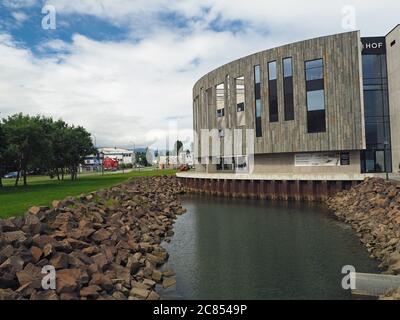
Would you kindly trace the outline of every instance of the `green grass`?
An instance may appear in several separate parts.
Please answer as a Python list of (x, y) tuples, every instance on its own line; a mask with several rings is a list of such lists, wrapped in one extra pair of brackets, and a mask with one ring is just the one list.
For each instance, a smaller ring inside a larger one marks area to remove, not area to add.
[(99, 174), (83, 175), (78, 176), (78, 181), (70, 181), (68, 180), (60, 181), (46, 177), (29, 177), (27, 187), (20, 186), (16, 188), (13, 185), (14, 180), (3, 180), (4, 187), (0, 189), (0, 218), (6, 218), (21, 215), (25, 213), (30, 206), (49, 206), (53, 200), (61, 200), (69, 196), (76, 196), (83, 193), (87, 193), (118, 184), (131, 178), (137, 177), (163, 175), (171, 175), (176, 172), (173, 170), (153, 170), (151, 171), (134, 171), (127, 173), (107, 174), (103, 175)]

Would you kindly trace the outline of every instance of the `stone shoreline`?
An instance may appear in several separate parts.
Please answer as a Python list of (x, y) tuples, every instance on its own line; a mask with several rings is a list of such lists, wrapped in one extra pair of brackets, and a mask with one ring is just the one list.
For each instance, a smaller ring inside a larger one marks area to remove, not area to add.
[[(376, 259), (381, 262), (380, 267), (385, 274), (392, 274), (396, 275), (400, 274), (400, 183), (393, 181), (388, 181), (378, 178), (368, 178), (363, 182), (350, 190), (341, 192), (334, 197), (327, 200), (328, 207), (333, 210), (338, 219), (350, 225), (354, 230), (370, 254), (371, 258)], [(400, 294), (395, 291), (387, 295), (391, 297), (400, 298)]]
[[(149, 177), (134, 179), (117, 186), (77, 197), (53, 202), (53, 207), (32, 207), (25, 216), (0, 221), (0, 300), (20, 299), (41, 300), (101, 299), (134, 300), (156, 300), (160, 298), (156, 291), (157, 283), (166, 288), (174, 285), (176, 281), (172, 270), (158, 270), (168, 259), (168, 254), (161, 244), (163, 240), (169, 241), (173, 233), (173, 224), (178, 215), (185, 213), (177, 197), (185, 189), (176, 177)], [(56, 290), (43, 290), (42, 285), (43, 276), (41, 269), (46, 266), (53, 266), (56, 271)]]

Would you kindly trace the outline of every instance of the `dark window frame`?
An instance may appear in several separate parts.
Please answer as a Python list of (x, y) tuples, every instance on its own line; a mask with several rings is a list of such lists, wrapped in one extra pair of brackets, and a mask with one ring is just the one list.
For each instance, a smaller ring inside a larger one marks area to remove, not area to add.
[[(278, 80), (277, 60), (267, 61), (268, 77), (268, 91), (269, 113), (269, 122), (272, 123), (279, 122), (279, 112), (278, 91), (278, 83), (277, 78)], [(275, 69), (276, 77), (271, 79), (270, 70), (270, 66), (271, 64), (275, 64)]]
[[(282, 59), (283, 75), (283, 81), (284, 103), (284, 120), (287, 121), (294, 121), (295, 119), (294, 106), (294, 96), (293, 73), (293, 57), (287, 57)], [(290, 60), (290, 67), (291, 71), (289, 76), (285, 75), (286, 74), (285, 63), (286, 60)]]
[[(325, 63), (323, 58), (318, 58), (316, 59), (308, 60), (304, 61), (305, 78), (306, 86), (306, 101), (307, 123), (307, 130), (309, 134), (321, 133), (325, 133), (327, 129), (326, 122), (326, 103), (325, 80), (324, 74), (325, 70)], [(324, 102), (323, 105), (323, 109), (309, 110), (309, 104), (308, 93), (315, 91), (323, 91), (323, 98)], [(322, 78), (310, 79), (308, 81), (308, 71), (313, 69), (322, 69)], [(321, 61), (323, 65), (314, 67), (307, 67), (308, 64), (316, 61)]]
[[(261, 65), (254, 65), (253, 69), (254, 77), (254, 87), (255, 99), (254, 103), (255, 125), (255, 129), (256, 138), (261, 138), (262, 136), (262, 99), (261, 90), (262, 78)], [(260, 108), (260, 110), (256, 109), (259, 102)], [(256, 75), (257, 69), (258, 71), (258, 77)], [(261, 111), (260, 112), (259, 117), (258, 115), (258, 111)], [(259, 77), (259, 82), (257, 82), (257, 77), (258, 79)]]

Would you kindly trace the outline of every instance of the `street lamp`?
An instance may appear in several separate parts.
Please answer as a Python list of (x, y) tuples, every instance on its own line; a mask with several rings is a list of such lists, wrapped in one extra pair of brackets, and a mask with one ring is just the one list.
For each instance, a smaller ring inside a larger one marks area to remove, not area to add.
[(387, 166), (386, 151), (387, 149), (390, 145), (388, 141), (386, 139), (384, 142), (384, 155), (385, 167), (386, 179), (388, 182), (389, 178), (389, 173), (388, 169), (389, 169)]

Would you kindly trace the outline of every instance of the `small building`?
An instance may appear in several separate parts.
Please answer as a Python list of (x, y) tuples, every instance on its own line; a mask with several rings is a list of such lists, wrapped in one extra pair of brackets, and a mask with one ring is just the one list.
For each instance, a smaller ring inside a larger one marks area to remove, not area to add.
[(126, 164), (124, 165), (134, 164), (134, 152), (130, 150), (121, 148), (117, 148), (116, 147), (112, 148), (99, 148), (98, 151), (102, 159), (109, 158), (117, 160), (119, 164)]

